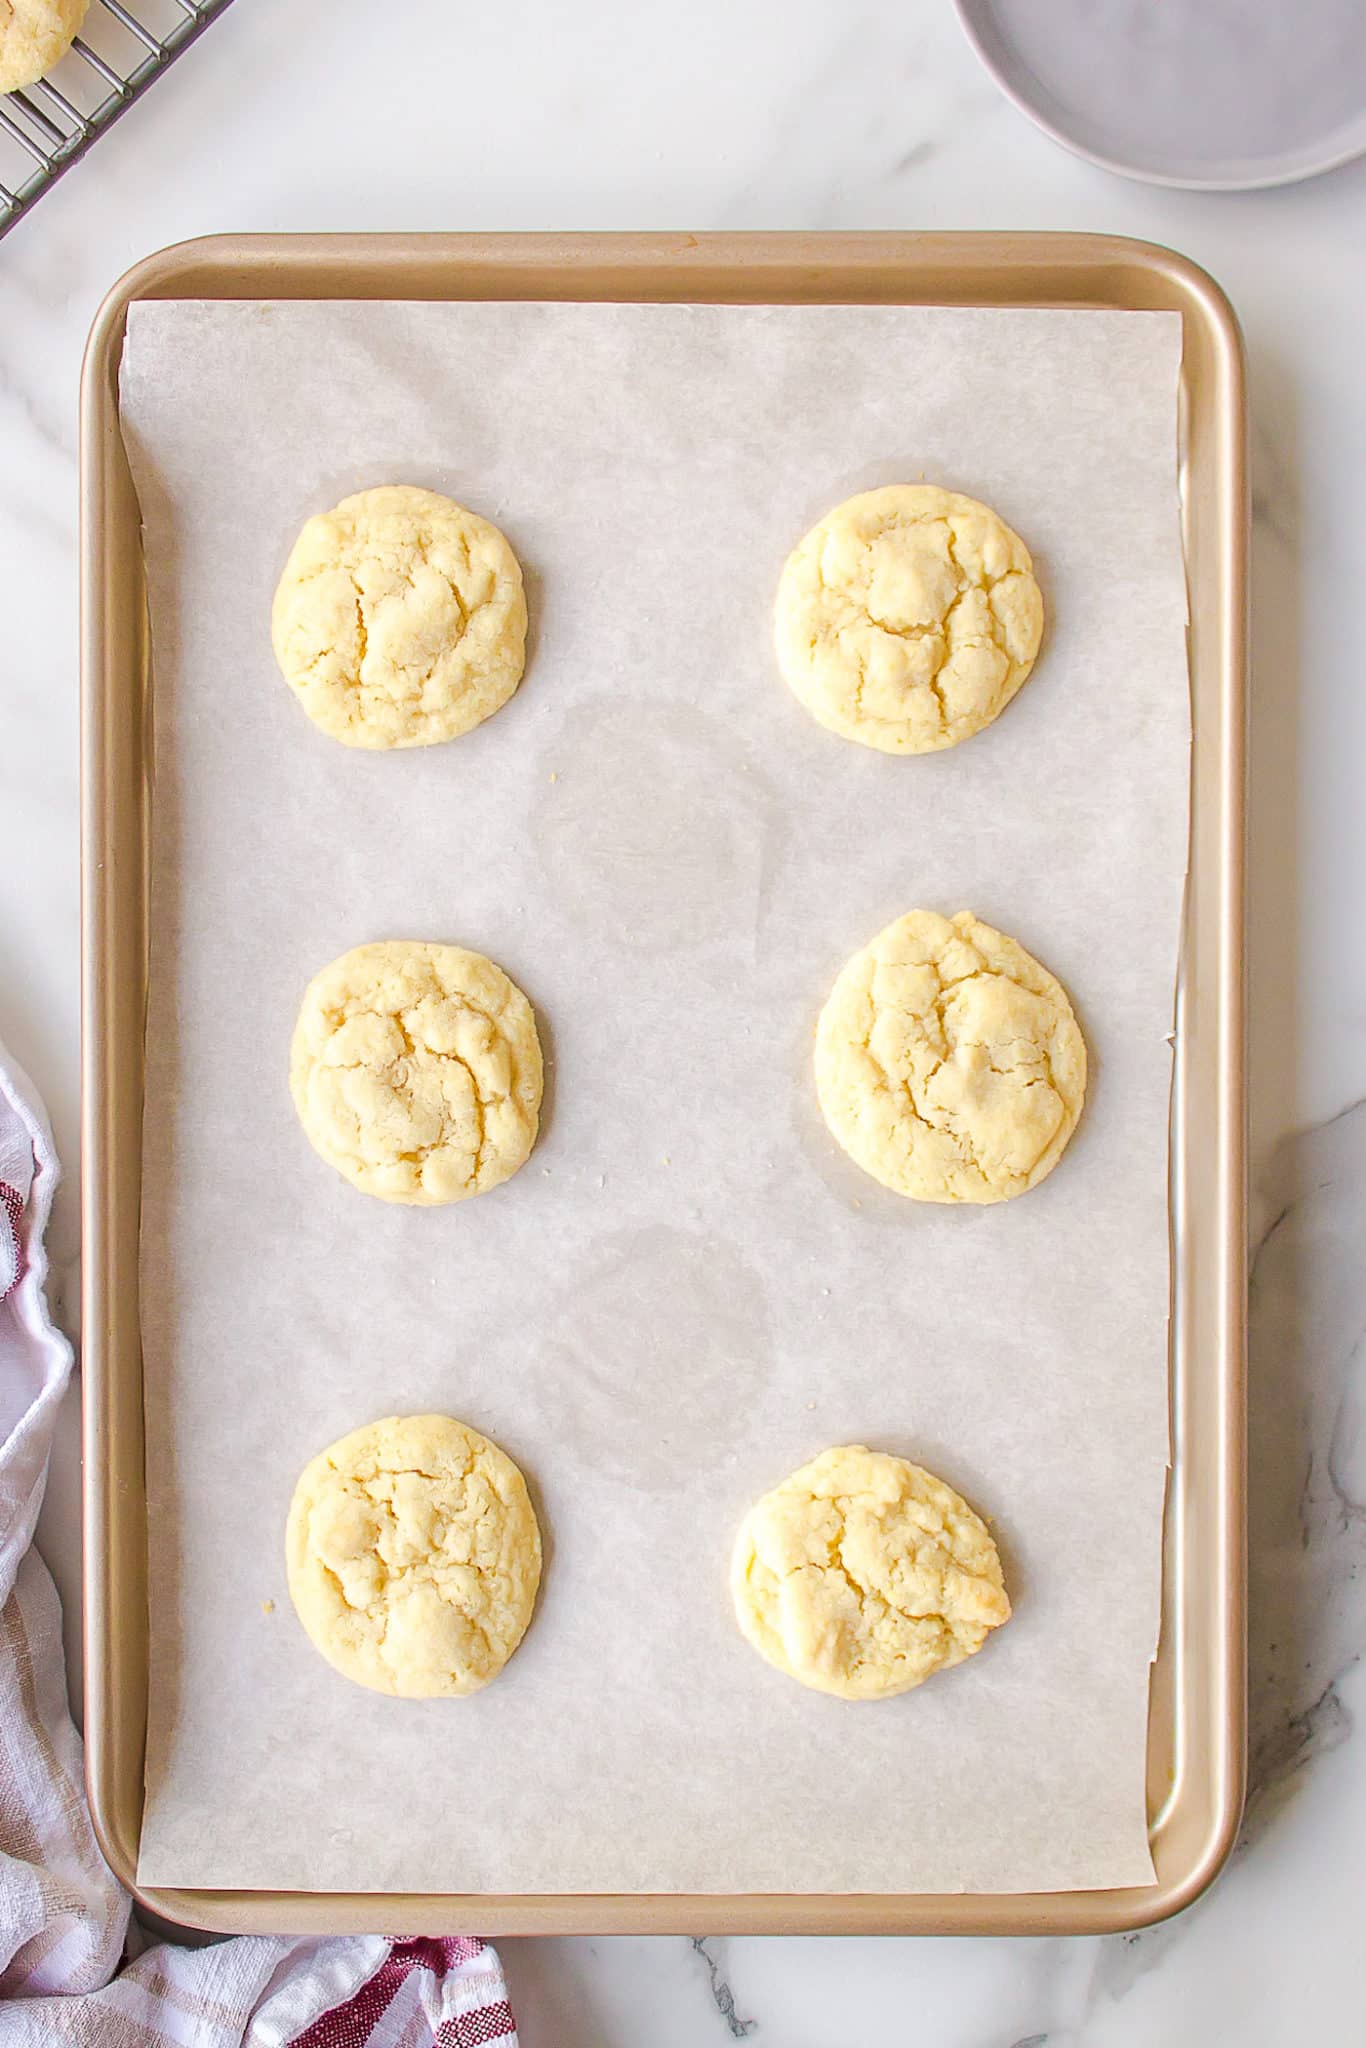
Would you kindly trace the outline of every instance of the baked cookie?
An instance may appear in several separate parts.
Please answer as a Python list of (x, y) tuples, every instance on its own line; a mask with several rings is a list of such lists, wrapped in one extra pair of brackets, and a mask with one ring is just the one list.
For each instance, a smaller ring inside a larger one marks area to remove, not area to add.
[(90, 0), (0, 0), (0, 93), (7, 93), (34, 83), (52, 69), (67, 52), (83, 23)]
[(809, 532), (785, 564), (778, 588), (775, 616), (776, 651), (782, 674), (798, 698), (822, 725), (849, 740), (889, 753), (913, 754), (953, 747), (994, 720), (1027, 678), (1040, 646), (1044, 608), (1029, 554), (1021, 539), (984, 504), (933, 486), (893, 485), (861, 494), (837, 506)]
[(911, 1689), (938, 1671), (969, 1658), (1011, 1613), (996, 1546), (980, 1517), (945, 1482), (900, 1458), (855, 1445), (828, 1449), (758, 1501), (742, 1523), (733, 1556), (732, 1590), (737, 1620), (748, 1641), (774, 1666), (811, 1688), (850, 1700), (880, 1700)]
[(526, 1161), (536, 1138), (543, 1077), (542, 1057), (532, 1004), (501, 969), (483, 956), (455, 946), (416, 941), (363, 944), (335, 960), (314, 978), (305, 993), (292, 1043), (290, 1082), (300, 1120), (317, 1153), (362, 1191), (388, 1201), (418, 1205), (445, 1204), (484, 1192), (506, 1180)]
[(438, 493), (407, 486), (385, 486), (348, 497), (331, 511), (306, 521), (275, 592), (272, 620), (273, 644), (282, 671), (314, 723), (342, 743), (371, 750), (443, 742), (467, 731), (499, 709), (515, 691), (523, 674), (527, 617), (520, 566), (504, 535), (490, 523)]
[(531, 1617), (541, 1571), (541, 1535), (521, 1472), (500, 1448), (466, 1425), (441, 1414), (385, 1418), (348, 1434), (312, 1460), (298, 1480), (288, 1517), (286, 1540), (287, 1581), (295, 1607), (313, 1646), (344, 1676), (369, 1689), (406, 1698), (455, 1697), (475, 1692), (496, 1676), (517, 1649)]
[(820, 1106), (833, 1136), (863, 1169), (895, 1192), (921, 1201), (988, 1203), (1011, 1198), (1038, 1184), (1056, 1165), (1075, 1127), (1085, 1098), (1086, 1047), (1066, 994), (1058, 981), (1016, 942), (962, 910), (951, 919), (926, 911), (911, 911), (884, 929), (841, 973), (816, 1025), (815, 1072)]

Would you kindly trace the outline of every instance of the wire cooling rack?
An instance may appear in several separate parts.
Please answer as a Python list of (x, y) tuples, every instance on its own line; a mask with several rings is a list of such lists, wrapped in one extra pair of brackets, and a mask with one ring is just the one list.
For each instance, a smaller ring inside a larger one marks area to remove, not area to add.
[(81, 31), (69, 52), (42, 81), (0, 97), (0, 237), (4, 234), (33, 204), (208, 26), (231, 2), (226, 0), (93, 0)]

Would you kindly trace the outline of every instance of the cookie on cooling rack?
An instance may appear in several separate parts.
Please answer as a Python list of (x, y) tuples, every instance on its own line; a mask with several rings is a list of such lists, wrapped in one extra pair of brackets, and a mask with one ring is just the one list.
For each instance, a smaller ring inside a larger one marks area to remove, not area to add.
[(7, 0), (0, 8), (0, 93), (8, 93), (40, 80), (67, 52), (84, 21), (90, 0)]

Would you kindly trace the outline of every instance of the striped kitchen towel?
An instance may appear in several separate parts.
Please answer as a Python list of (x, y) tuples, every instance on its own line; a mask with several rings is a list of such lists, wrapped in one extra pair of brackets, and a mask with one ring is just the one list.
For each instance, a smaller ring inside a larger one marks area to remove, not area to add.
[(58, 1172), (51, 1136), (33, 1090), (0, 1045), (0, 2037), (8, 2048), (67, 2043), (118, 2048), (430, 2048), (516, 2048), (515, 2027), (496, 1953), (478, 1939), (354, 1937), (300, 1940), (243, 1937), (193, 1949), (146, 1943), (130, 1917), (130, 1902), (99, 1854), (85, 1800), (81, 1746), (68, 1712), (58, 1596), (31, 1540), (43, 1494), (56, 1413), (72, 1369), (70, 1347), (51, 1321), (46, 1302), (44, 1235)]

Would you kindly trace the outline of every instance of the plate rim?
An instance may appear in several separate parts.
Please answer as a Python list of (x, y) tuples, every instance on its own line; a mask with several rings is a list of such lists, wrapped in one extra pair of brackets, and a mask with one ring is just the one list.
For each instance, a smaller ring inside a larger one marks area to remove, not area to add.
[[(1358, 117), (1353, 140), (1321, 157), (1304, 158), (1295, 165), (1251, 176), (1198, 177), (1137, 167), (1121, 158), (1092, 149), (1055, 122), (1028, 97), (1014, 74), (1004, 69), (989, 37), (982, 32), (981, 17), (992, 12), (992, 0), (952, 0), (954, 11), (969, 46), (1003, 96), (1041, 132), (1073, 156), (1115, 175), (1158, 188), (1205, 192), (1242, 192), (1274, 189), (1308, 181), (1338, 169), (1366, 155), (1366, 102)], [(1342, 135), (1342, 127), (1332, 133)]]

